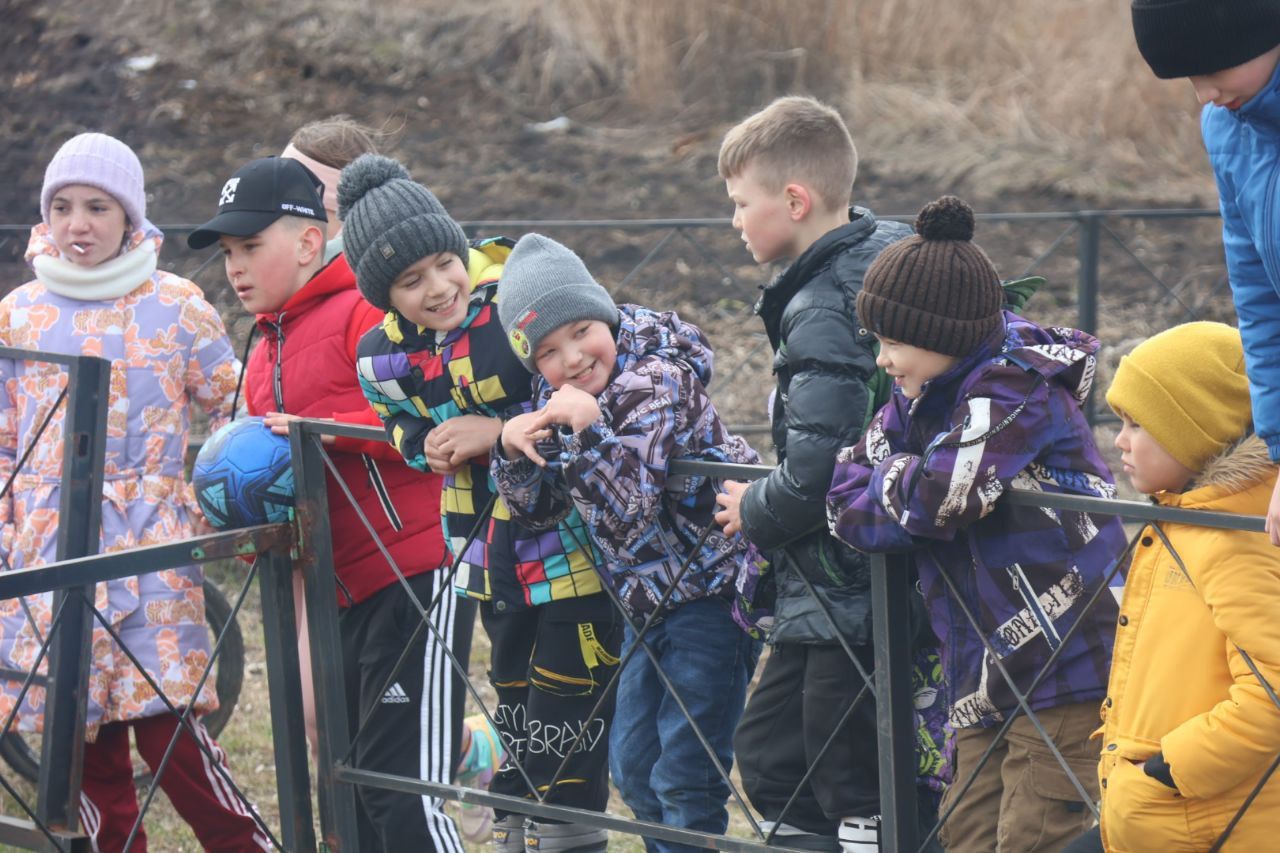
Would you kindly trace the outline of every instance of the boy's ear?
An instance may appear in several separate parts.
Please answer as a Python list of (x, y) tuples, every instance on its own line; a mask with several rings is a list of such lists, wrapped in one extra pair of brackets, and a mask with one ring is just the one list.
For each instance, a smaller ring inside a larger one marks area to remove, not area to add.
[(810, 190), (802, 184), (791, 183), (784, 186), (784, 198), (791, 220), (797, 222), (807, 217), (813, 206), (813, 200)]
[(298, 243), (299, 263), (304, 266), (311, 264), (316, 258), (322, 255), (326, 242), (325, 232), (318, 226), (309, 224), (303, 227), (298, 234)]

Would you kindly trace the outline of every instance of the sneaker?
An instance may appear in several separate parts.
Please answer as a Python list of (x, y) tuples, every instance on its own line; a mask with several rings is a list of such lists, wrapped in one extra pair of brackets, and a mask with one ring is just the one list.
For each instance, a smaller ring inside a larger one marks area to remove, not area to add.
[(597, 853), (606, 853), (608, 845), (608, 835), (606, 830), (571, 824), (538, 822), (531, 819), (525, 825), (525, 835), (526, 853)]
[(492, 823), (490, 846), (494, 853), (524, 853), (526, 848), (525, 829), (526, 818), (522, 815), (512, 814)]
[(838, 838), (842, 853), (877, 853), (880, 849), (880, 815), (869, 817), (846, 817), (841, 820), (838, 830)]
[(767, 838), (773, 832), (772, 843), (787, 848), (817, 851), (824, 853), (839, 853), (840, 849), (837, 837), (814, 834), (784, 822), (779, 823), (767, 820), (760, 820), (758, 824), (761, 831)]
[[(457, 785), (468, 788), (487, 789), (492, 779), (505, 759), (505, 754), (500, 737), (482, 713), (464, 719), (464, 740), (468, 746), (459, 763), (456, 774)], [(490, 807), (477, 804), (461, 803), (458, 822), (461, 833), (467, 841), (480, 842), (488, 838), (493, 830), (494, 814)], [(521, 837), (521, 847), (515, 849), (523, 849), (523, 841)]]

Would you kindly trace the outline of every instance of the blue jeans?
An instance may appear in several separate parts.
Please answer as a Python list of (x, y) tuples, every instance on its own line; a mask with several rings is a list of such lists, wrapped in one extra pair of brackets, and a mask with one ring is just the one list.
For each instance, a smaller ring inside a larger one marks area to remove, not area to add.
[[(619, 679), (615, 717), (610, 736), (609, 762), (612, 778), (623, 800), (640, 820), (717, 834), (725, 832), (729, 818), (725, 805), (731, 792), (689, 722), (660, 679), (651, 658), (640, 648), (627, 662)], [(746, 690), (760, 653), (760, 644), (744, 633), (732, 620), (727, 603), (720, 599), (704, 599), (684, 604), (650, 629), (644, 639), (727, 773), (731, 767), (733, 735), (744, 706)], [(701, 848), (646, 839), (648, 852), (697, 850)], [(623, 657), (636, 643), (636, 632), (628, 626), (624, 634)]]

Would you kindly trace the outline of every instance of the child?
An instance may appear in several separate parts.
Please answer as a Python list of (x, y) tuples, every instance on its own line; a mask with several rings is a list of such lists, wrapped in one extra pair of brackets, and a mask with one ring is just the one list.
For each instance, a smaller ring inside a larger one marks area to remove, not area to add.
[[(1056, 649), (1058, 656), (1028, 701), (1091, 798), (1096, 798), (1096, 747), (1088, 743), (1103, 692), (1116, 615), (1115, 599), (1105, 591), (1090, 611), (1083, 609), (1126, 544), (1120, 522), (1113, 517), (1014, 505), (998, 498), (1009, 487), (1114, 498), (1113, 483), (1079, 404), (1088, 396), (1098, 341), (1072, 329), (1043, 329), (1002, 308), (1003, 296), (995, 268), (972, 239), (974, 212), (958, 198), (944, 197), (921, 210), (914, 236), (887, 248), (870, 267), (857, 300), (857, 314), (881, 344), (878, 362), (894, 380), (896, 394), (874, 418), (856, 447), (841, 450), (829, 498), (830, 530), (847, 544), (868, 552), (912, 550), (935, 635), (940, 638), (946, 698), (956, 736), (956, 782), (942, 799), (944, 810), (994, 738), (994, 728), (1019, 706), (1000, 669), (1006, 669), (1024, 694)], [(1054, 851), (1084, 830), (1092, 817), (1084, 801), (1025, 715), (1019, 716), (944, 826), (941, 841), (948, 851)], [(1069, 637), (1064, 637), (1079, 618), (1083, 624)]]
[[(247, 365), (246, 395), (249, 411), (284, 431), (290, 418), (307, 417), (361, 423), (369, 420), (355, 372), (355, 349), (360, 335), (379, 321), (380, 313), (361, 298), (352, 272), (343, 256), (324, 262), (326, 216), (319, 181), (297, 160), (269, 157), (247, 163), (224, 184), (216, 217), (189, 235), (188, 244), (198, 250), (218, 241), (222, 248), (228, 280), (264, 338)], [(364, 769), (449, 783), (456, 766), (465, 693), (435, 634), (426, 631), (399, 670), (394, 667), (421, 620), (400, 581), (335, 480), (329, 480), (328, 494), (349, 722), (353, 733), (369, 717), (355, 748), (355, 765)], [(335, 466), (421, 604), (428, 608), (433, 623), (459, 660), (468, 660), (474, 609), (448, 595), (446, 573), (436, 570), (448, 561), (434, 515), (440, 494), (381, 442), (333, 442)], [(462, 851), (456, 828), (436, 798), (359, 787), (361, 849), (422, 849)], [(376, 456), (393, 460), (379, 466)]]
[[(48, 165), (41, 195), (42, 224), (35, 226), (26, 255), (37, 277), (0, 301), (0, 345), (98, 356), (112, 361), (100, 550), (105, 553), (188, 538), (194, 534), (199, 512), (183, 475), (191, 402), (199, 402), (215, 428), (231, 419), (238, 366), (219, 316), (193, 282), (156, 270), (162, 235), (147, 219), (143, 172), (135, 153), (121, 141), (100, 133), (83, 133), (64, 143)], [(211, 651), (204, 611), (202, 568), (196, 564), (98, 584), (95, 605), (175, 707), (194, 706), (189, 722), (197, 736), (182, 734), (159, 783), (207, 850), (271, 849), (251, 807), (229, 790), (225, 756), (197, 717), (218, 708), (211, 681), (195, 692)], [(139, 814), (128, 747), (131, 728), (140, 754), (154, 772), (162, 760), (179, 722), (109, 634), (95, 623), (89, 675), (81, 821), (96, 850), (121, 851)], [(0, 369), (0, 482), (12, 476), (19, 454), (36, 445), (0, 506), (0, 557), (6, 570), (29, 568), (56, 560), (64, 414), (55, 401), (68, 381), (62, 367), (46, 363), (4, 359)], [(51, 593), (0, 602), (0, 662), (10, 670), (29, 670), (50, 627)], [(18, 710), (18, 728), (38, 732), (42, 723), (44, 687), (32, 687)], [(12, 710), (21, 680), (3, 684), (3, 709)], [(146, 850), (146, 831), (140, 826), (133, 849)], [(50, 428), (37, 434), (47, 413), (57, 409)]]
[[(756, 307), (773, 348), (777, 386), (771, 412), (778, 467), (753, 484), (725, 483), (720, 519), (728, 535), (740, 530), (769, 559), (778, 584), (771, 652), (734, 739), (744, 787), (754, 807), (788, 844), (801, 843), (800, 834), (824, 836), (834, 848), (838, 835), (850, 851), (877, 850), (880, 807), (874, 702), (860, 701), (842, 727), (841, 722), (864, 682), (838, 639), (843, 635), (868, 674), (872, 668), (869, 574), (865, 557), (833, 540), (825, 525), (825, 499), (838, 449), (856, 442), (875, 407), (877, 378), (872, 336), (859, 323), (852, 306), (868, 264), (888, 245), (911, 234), (906, 225), (879, 221), (868, 209), (849, 207), (858, 154), (838, 112), (808, 97), (781, 97), (728, 132), (720, 149), (719, 170), (735, 207), (733, 222), (756, 262), (793, 261), (765, 290)], [(803, 843), (825, 845), (823, 839), (805, 839)]]
[[(1260, 679), (1280, 688), (1280, 557), (1264, 535), (1163, 522), (1145, 528), (1127, 577), (1107, 696), (1102, 708), (1102, 834), (1108, 850), (1208, 850), (1215, 843), (1280, 750), (1280, 713)], [(1196, 321), (1151, 337), (1121, 361), (1105, 399), (1123, 420), (1115, 442), (1133, 487), (1163, 506), (1251, 515), (1264, 513), (1277, 473), (1261, 440), (1252, 433), (1249, 392), (1240, 332), (1223, 324)], [(1230, 849), (1268, 850), (1280, 834), (1280, 788), (1272, 778), (1230, 834)]]
[[(1276, 260), (1280, 237), (1273, 222), (1275, 203), (1272, 193), (1280, 167), (1280, 0), (1225, 4), (1219, 0), (1132, 0), (1131, 13), (1138, 47), (1158, 78), (1189, 77), (1202, 104), (1201, 129), (1219, 190), (1228, 276), (1245, 349), (1255, 429), (1266, 445), (1272, 461), (1280, 461), (1280, 264)], [(1267, 509), (1267, 525), (1272, 544), (1280, 546), (1280, 481)]]
[[(746, 558), (746, 542), (723, 534), (714, 523), (716, 483), (708, 477), (668, 474), (668, 462), (674, 458), (752, 464), (759, 458), (742, 439), (728, 432), (706, 392), (714, 356), (702, 332), (671, 314), (631, 305), (617, 306), (572, 251), (548, 238), (530, 233), (519, 240), (505, 268), (499, 316), (514, 353), (535, 376), (535, 411), (509, 420), (501, 433), (504, 458), (492, 462), (499, 490), (515, 518), (535, 527), (548, 527), (577, 506), (605, 560), (603, 577), (614, 586), (629, 615), (622, 651), (630, 657), (619, 678), (610, 747), (611, 775), (625, 802), (641, 820), (717, 834), (726, 831), (729, 788), (694, 731), (700, 728), (726, 773), (733, 763), (732, 739), (760, 647), (735, 624), (729, 608), (739, 564)], [(643, 640), (655, 653), (656, 663), (643, 653), (630, 654), (638, 627), (656, 610), (662, 615)], [(646, 839), (649, 851), (692, 850), (697, 848)], [(693, 719), (691, 724), (658, 676), (659, 666)]]
[[(532, 388), (528, 373), (506, 345), (497, 314), (502, 266), (511, 244), (498, 238), (469, 245), (462, 230), (428, 189), (414, 182), (395, 160), (366, 154), (343, 170), (338, 202), (345, 219), (346, 250), (366, 299), (387, 312), (381, 324), (366, 334), (359, 345), (359, 379), (369, 402), (384, 421), (389, 438), (412, 467), (444, 474), (444, 530), (451, 552), (461, 559), (456, 584), (460, 595), (481, 600), (481, 619), (492, 644), (490, 678), (499, 699), (495, 719), (510, 758), (490, 784), (492, 792), (600, 811), (607, 805), (607, 737), (612, 701), (594, 718), (590, 715), (617, 664), (620, 629), (594, 569), (596, 558), (581, 520), (575, 513), (551, 531), (535, 531), (516, 522), (496, 494), (488, 473), (488, 453), (499, 437), (504, 417), (527, 410)], [(524, 819), (522, 814), (498, 811), (493, 844), (498, 851), (592, 851), (605, 849), (608, 833), (582, 826)], [(587, 733), (560, 773), (564, 753), (584, 729)]]

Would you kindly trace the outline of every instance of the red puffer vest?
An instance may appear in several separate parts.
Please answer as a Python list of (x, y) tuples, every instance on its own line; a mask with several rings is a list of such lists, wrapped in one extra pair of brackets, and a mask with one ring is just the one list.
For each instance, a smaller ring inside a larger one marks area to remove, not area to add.
[[(276, 410), (304, 417), (329, 418), (344, 422), (373, 423), (372, 414), (357, 382), (355, 347), (362, 333), (380, 321), (383, 314), (363, 300), (344, 256), (340, 254), (301, 288), (277, 313), (257, 315), (258, 331), (264, 336), (248, 360), (245, 384), (249, 413), (257, 415)], [(361, 444), (363, 451), (343, 452), (350, 441), (328, 446), (338, 471), (402, 572), (409, 577), (448, 564), (440, 527), (440, 477), (411, 470), (388, 444)], [(339, 584), (339, 606), (348, 608), (398, 580), (333, 476), (328, 477), (328, 493), (334, 565)], [(397, 532), (376, 490), (370, 467), (379, 475), (402, 528)]]

